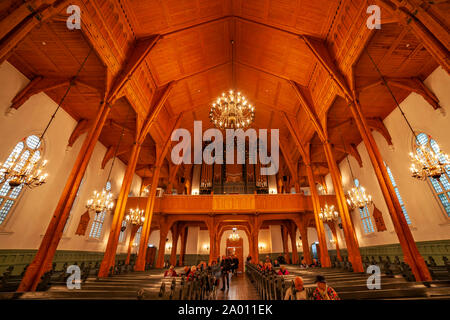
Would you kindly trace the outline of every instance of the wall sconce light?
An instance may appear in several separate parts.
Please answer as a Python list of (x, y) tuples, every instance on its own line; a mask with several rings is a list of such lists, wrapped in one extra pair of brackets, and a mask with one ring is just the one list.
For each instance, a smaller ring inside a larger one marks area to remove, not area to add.
[(266, 249), (266, 244), (264, 243), (259, 243), (259, 249), (262, 251)]
[(302, 247), (302, 242), (297, 242), (297, 247)]
[(209, 245), (205, 244), (204, 246), (203, 244), (203, 250), (205, 251), (209, 251), (210, 248)]
[(166, 250), (171, 251), (172, 249), (172, 245), (173, 244), (169, 243), (167, 244), (166, 245)]
[(330, 239), (330, 243), (333, 244), (337, 243), (336, 242), (336, 240), (334, 239)]

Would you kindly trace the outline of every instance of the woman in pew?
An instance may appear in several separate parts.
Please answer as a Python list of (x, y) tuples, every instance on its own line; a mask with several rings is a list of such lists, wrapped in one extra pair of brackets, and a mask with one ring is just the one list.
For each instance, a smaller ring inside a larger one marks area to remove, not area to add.
[(267, 262), (264, 267), (265, 272), (270, 273), (276, 274), (275, 270), (273, 268), (272, 263), (268, 262)]
[(280, 275), (289, 275), (289, 271), (287, 270), (285, 266), (281, 266), (280, 269), (277, 274)]
[(303, 279), (299, 276), (297, 276), (294, 280), (295, 292), (295, 296), (292, 289), (292, 287), (288, 288), (285, 295), (284, 300), (307, 300), (307, 296), (306, 291), (303, 285)]
[(317, 275), (316, 278), (317, 288), (314, 290), (313, 295), (313, 299), (316, 300), (340, 300), (339, 296), (337, 294), (333, 288), (327, 285), (325, 277), (321, 275)]
[(195, 277), (195, 274), (197, 270), (197, 267), (196, 266), (192, 266), (189, 273), (187, 277), (187, 281), (193, 281)]
[(164, 273), (164, 277), (176, 277), (178, 276), (175, 270), (173, 265), (171, 265), (169, 269)]
[(280, 265), (278, 261), (279, 260), (274, 260), (274, 262), (273, 266), (276, 267), (280, 267)]
[(264, 266), (263, 261), (259, 261), (258, 266), (257, 264), (257, 268), (259, 271), (263, 271), (264, 270)]

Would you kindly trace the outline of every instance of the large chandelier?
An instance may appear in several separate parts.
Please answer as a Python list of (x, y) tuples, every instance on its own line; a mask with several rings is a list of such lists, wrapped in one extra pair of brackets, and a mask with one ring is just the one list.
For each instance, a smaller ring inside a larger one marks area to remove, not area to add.
[(143, 224), (145, 220), (144, 214), (144, 210), (142, 209), (137, 208), (135, 209), (130, 209), (128, 214), (125, 217), (126, 222), (135, 225), (143, 225)]
[(217, 127), (221, 129), (245, 129), (254, 122), (254, 108), (241, 93), (230, 90), (227, 94), (223, 93), (212, 106), (209, 114), (211, 122)]
[(236, 86), (235, 76), (234, 55), (235, 55), (234, 48), (234, 40), (231, 40), (232, 52), (232, 81), (233, 89), (228, 91), (228, 93), (224, 93), (212, 104), (209, 115), (210, 119), (214, 126), (220, 129), (244, 129), (250, 126), (254, 120), (254, 108), (240, 92), (235, 90)]
[(240, 238), (239, 234), (237, 232), (237, 228), (233, 228), (232, 230), (234, 231), (229, 235), (229, 239), (235, 241), (239, 240)]
[(0, 179), (7, 182), (13, 188), (23, 184), (29, 188), (33, 188), (41, 185), (45, 183), (48, 176), (48, 174), (43, 172), (48, 160), (40, 161), (41, 158), (39, 150), (34, 150), (25, 161), (22, 155), (19, 159), (20, 152), (13, 153), (9, 159), (1, 166), (0, 171)]
[[(420, 145), (414, 153), (410, 153), (410, 155), (412, 162), (410, 169), (413, 177), (423, 181), (429, 178), (439, 179), (442, 174), (446, 172), (446, 166), (450, 165), (449, 156), (440, 152), (440, 148), (436, 143), (432, 150), (425, 145)], [(385, 78), (367, 50), (367, 54), (378, 73), (384, 85), (388, 90), (413, 135), (417, 142), (419, 142), (419, 137), (413, 129), (398, 101)]]
[(328, 206), (328, 204), (326, 204), (324, 208), (321, 208), (321, 213), (320, 211), (319, 218), (324, 222), (330, 221), (328, 222), (330, 222), (338, 219), (339, 215), (337, 211), (335, 210), (334, 205)]
[(440, 178), (442, 174), (446, 172), (446, 168), (450, 163), (449, 156), (440, 152), (440, 147), (436, 143), (433, 147), (438, 150), (433, 150), (425, 145), (422, 145), (418, 147), (415, 153), (410, 153), (410, 155), (412, 162), (410, 169), (413, 177), (421, 180), (425, 180), (429, 177), (436, 179)]
[(113, 194), (109, 191), (107, 191), (104, 187), (101, 192), (94, 191), (92, 198), (87, 201), (86, 208), (91, 211), (98, 213), (105, 211), (111, 211), (114, 206), (114, 202), (112, 200)]
[(356, 208), (360, 208), (361, 209), (373, 203), (371, 195), (366, 194), (366, 191), (364, 187), (360, 186), (354, 186), (349, 192), (348, 190), (348, 195), (347, 202), (352, 210)]

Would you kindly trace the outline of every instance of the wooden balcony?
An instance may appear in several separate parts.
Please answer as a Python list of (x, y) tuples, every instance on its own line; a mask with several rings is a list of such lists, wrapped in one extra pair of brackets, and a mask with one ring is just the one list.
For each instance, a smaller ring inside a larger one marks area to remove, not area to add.
[[(312, 212), (313, 210), (311, 197), (297, 194), (283, 194), (251, 195), (166, 195), (156, 198), (154, 213), (173, 214), (182, 214), (191, 213), (208, 214), (212, 213), (219, 214), (242, 213), (283, 213)], [(129, 197), (126, 209), (135, 207), (139, 204), (141, 208), (145, 207), (147, 198)], [(335, 205), (336, 201), (334, 195), (320, 196), (321, 206), (326, 203)]]

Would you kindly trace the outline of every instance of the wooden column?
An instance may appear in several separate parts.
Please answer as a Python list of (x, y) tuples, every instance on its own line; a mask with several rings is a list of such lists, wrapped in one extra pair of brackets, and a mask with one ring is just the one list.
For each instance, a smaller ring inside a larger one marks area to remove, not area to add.
[(129, 265), (130, 262), (131, 252), (134, 240), (138, 230), (139, 230), (140, 226), (140, 225), (131, 224), (131, 232), (128, 246), (127, 257), (125, 263), (127, 265)]
[[(164, 267), (165, 249), (167, 236), (169, 231), (167, 227), (163, 226), (162, 226), (160, 230), (160, 238), (158, 250), (158, 255), (156, 263), (156, 268), (162, 268)], [(173, 243), (172, 246), (173, 248)]]
[(294, 223), (290, 223), (289, 228), (289, 232), (291, 241), (292, 253), (292, 264), (298, 264), (299, 262), (299, 258), (297, 249), (296, 238), (296, 227)]
[(340, 172), (335, 160), (330, 142), (326, 140), (323, 145), (329, 168), (336, 196), (339, 214), (341, 218), (350, 261), (352, 264), (354, 272), (362, 272), (364, 271), (357, 238), (355, 232), (349, 211), (347, 206), (346, 199), (342, 184)]
[(213, 260), (217, 259), (217, 247), (216, 249), (218, 236), (217, 233), (217, 228), (214, 221), (214, 218), (211, 219), (207, 221), (207, 225), (209, 233), (210, 240), (209, 257), (209, 262), (210, 264)]
[[(320, 260), (323, 267), (331, 267), (331, 261), (329, 257), (328, 249), (326, 243), (325, 231), (323, 223), (319, 216), (321, 210), (320, 199), (317, 190), (313, 172), (310, 162), (306, 163), (306, 169), (308, 181), (310, 189), (311, 197), (313, 205), (314, 212), (314, 216), (319, 243), (320, 251)], [(305, 247), (302, 249), (305, 250)], [(303, 240), (303, 234), (302, 237)], [(309, 246), (308, 249), (309, 252)]]
[(156, 191), (158, 184), (160, 171), (161, 167), (156, 167), (153, 171), (152, 183), (149, 192), (146, 205), (145, 214), (145, 219), (144, 224), (142, 230), (138, 254), (135, 266), (135, 271), (145, 271), (145, 258), (146, 252), (148, 245), (148, 241), (150, 234), (150, 230), (151, 222), (153, 214), (154, 203), (156, 196)]
[(170, 259), (170, 264), (174, 266), (176, 266), (177, 259), (176, 254), (177, 250), (178, 240), (180, 232), (179, 228), (178, 223), (176, 223), (172, 226), (171, 230), (172, 236), (172, 247)]
[(288, 245), (288, 231), (286, 227), (285, 226), (281, 226), (282, 239), (283, 245), (283, 251), (285, 259), (287, 264), (290, 264), (290, 257)]
[(362, 137), (367, 150), (379, 184), (385, 200), (396, 232), (404, 255), (405, 262), (408, 263), (417, 281), (430, 281), (431, 277), (430, 273), (423, 258), (419, 252), (397, 197), (393, 186), (391, 182), (381, 154), (370, 130), (357, 99), (355, 99), (355, 103), (349, 104), (352, 115), (355, 120), (358, 129)]
[(308, 265), (312, 264), (312, 260), (311, 255), (309, 248), (308, 238), (307, 227), (302, 222), (302, 225), (298, 226), (301, 237), (302, 242), (303, 254), (304, 259), (307, 265)]
[(22, 280), (18, 288), (17, 292), (30, 291), (35, 291), (47, 267), (51, 264), (58, 245), (60, 240), (68, 217), (84, 174), (106, 119), (110, 111), (110, 105), (106, 103), (102, 102), (96, 116), (84, 141), (58, 203), (36, 255), (28, 267)]
[(187, 237), (188, 231), (188, 227), (186, 226), (187, 227), (183, 227), (180, 234), (181, 239), (181, 243), (179, 261), (178, 265), (180, 266), (184, 266), (184, 259), (186, 248)]
[(337, 234), (336, 226), (334, 222), (329, 222), (327, 223), (333, 235), (333, 239), (335, 240), (335, 244), (337, 255), (338, 260), (342, 261), (342, 258), (340, 254), (339, 245), (338, 241)]
[(110, 268), (114, 266), (116, 253), (119, 240), (120, 231), (123, 219), (124, 219), (127, 201), (133, 179), (141, 148), (141, 144), (136, 142), (135, 141), (125, 174), (124, 175), (120, 192), (116, 204), (105, 253), (99, 270), (98, 276), (99, 278), (108, 276)]

